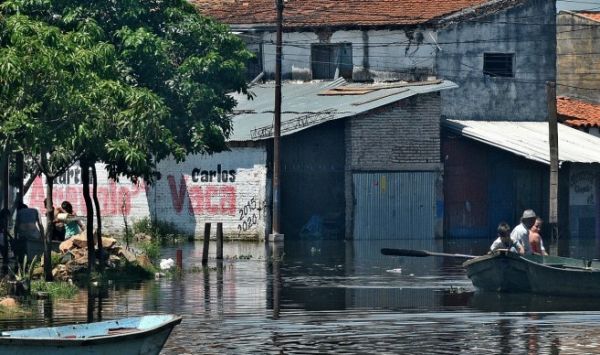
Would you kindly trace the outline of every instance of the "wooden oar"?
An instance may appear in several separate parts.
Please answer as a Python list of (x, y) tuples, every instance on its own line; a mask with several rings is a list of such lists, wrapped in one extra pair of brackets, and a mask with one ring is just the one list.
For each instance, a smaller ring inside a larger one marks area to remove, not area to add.
[(432, 252), (424, 250), (395, 249), (387, 248), (383, 248), (380, 252), (384, 255), (400, 256), (417, 257), (439, 256), (446, 257), (450, 257), (468, 259), (476, 258), (477, 256), (472, 255), (443, 253), (437, 252)]

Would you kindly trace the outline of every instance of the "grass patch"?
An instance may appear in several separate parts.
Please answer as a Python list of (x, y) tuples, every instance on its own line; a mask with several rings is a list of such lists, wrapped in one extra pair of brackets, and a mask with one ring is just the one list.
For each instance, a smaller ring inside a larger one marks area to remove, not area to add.
[(139, 245), (139, 247), (144, 255), (146, 255), (151, 261), (156, 262), (160, 256), (160, 244), (154, 241), (149, 241), (151, 242), (144, 242)]
[(79, 291), (78, 287), (68, 282), (61, 281), (51, 282), (46, 282), (42, 280), (35, 280), (31, 282), (31, 293), (41, 292), (45, 292), (49, 294), (51, 298), (56, 299), (66, 299), (73, 298)]
[(100, 277), (102, 280), (123, 281), (137, 281), (142, 280), (153, 279), (154, 277), (155, 270), (150, 268), (146, 268), (136, 263), (127, 263), (123, 266), (118, 268), (106, 269)]
[(133, 224), (133, 228), (134, 234), (142, 233), (148, 235), (156, 242), (164, 242), (188, 240), (193, 239), (193, 235), (188, 235), (180, 230), (172, 223), (152, 220), (148, 217), (144, 217)]

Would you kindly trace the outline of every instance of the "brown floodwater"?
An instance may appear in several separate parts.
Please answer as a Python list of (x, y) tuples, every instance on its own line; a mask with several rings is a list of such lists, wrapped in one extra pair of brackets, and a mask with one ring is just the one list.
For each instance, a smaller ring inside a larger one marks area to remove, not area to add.
[[(382, 256), (379, 251), (384, 247), (427, 250), (478, 255), (486, 251), (489, 240), (425, 241), (363, 241), (289, 240), (282, 244), (237, 242), (226, 243), (224, 249), (225, 259), (220, 266), (212, 257), (208, 269), (201, 270), (202, 241), (163, 248), (161, 258), (175, 258), (176, 249), (183, 249), (185, 274), (181, 277), (170, 277), (134, 283), (112, 283), (101, 289), (83, 290), (74, 300), (32, 301), (29, 313), (0, 320), (1, 330), (55, 325), (157, 313), (175, 313), (183, 316), (183, 322), (175, 328), (163, 350), (162, 354), (365, 354), (587, 354), (600, 353), (600, 299), (551, 297), (525, 294), (482, 293), (474, 289), (458, 259), (438, 257), (414, 258)], [(595, 240), (570, 241), (565, 250), (572, 257), (598, 258), (598, 248)]]

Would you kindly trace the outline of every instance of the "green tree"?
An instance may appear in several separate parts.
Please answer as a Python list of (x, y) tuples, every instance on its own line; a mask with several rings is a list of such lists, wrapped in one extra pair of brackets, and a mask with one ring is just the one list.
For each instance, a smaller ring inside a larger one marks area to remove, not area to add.
[[(135, 181), (139, 176), (151, 182), (155, 172), (155, 163), (170, 156), (181, 162), (190, 153), (210, 153), (226, 149), (225, 141), (232, 128), (228, 117), (236, 103), (227, 93), (234, 91), (246, 92), (243, 64), (250, 56), (241, 41), (224, 26), (201, 16), (185, 0), (143, 1), (7, 0), (0, 7), (0, 121), (3, 141), (18, 145), (25, 154), (35, 161), (48, 182), (48, 206), (51, 202), (52, 180), (79, 159), (84, 167), (102, 160), (113, 178), (123, 175)], [(85, 203), (88, 210), (88, 247), (92, 242), (92, 207), (88, 196)], [(48, 208), (48, 222), (52, 220), (52, 209)], [(94, 266), (90, 253), (90, 270)]]

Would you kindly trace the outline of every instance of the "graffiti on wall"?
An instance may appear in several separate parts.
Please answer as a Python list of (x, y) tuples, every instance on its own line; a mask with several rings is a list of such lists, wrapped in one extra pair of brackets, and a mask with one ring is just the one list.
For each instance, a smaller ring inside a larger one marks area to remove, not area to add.
[[(109, 179), (108, 184), (99, 184), (97, 192), (103, 217), (120, 216), (124, 215), (128, 216), (131, 212), (132, 200), (141, 194), (145, 194), (146, 188), (146, 184), (121, 184)], [(60, 177), (53, 187), (52, 199), (55, 206), (66, 200), (72, 204), (75, 211), (79, 214), (87, 214), (83, 195), (83, 189), (79, 176), (75, 174), (70, 176), (69, 180), (65, 177), (62, 184)], [(28, 204), (32, 207), (44, 210), (44, 201), (46, 196), (45, 186), (41, 177), (37, 177), (33, 183), (27, 195), (29, 196)]]
[(239, 208), (238, 212), (239, 216), (238, 233), (245, 232), (254, 226), (258, 224), (258, 217), (257, 213), (259, 210), (256, 197), (252, 197), (249, 201)]
[[(246, 233), (255, 230), (260, 224), (261, 200), (260, 196), (261, 182), (260, 177), (254, 169), (238, 170), (223, 164), (215, 163), (211, 165), (206, 164), (189, 166), (185, 168), (168, 166), (163, 171), (163, 178), (151, 185), (144, 183), (134, 184), (125, 179), (118, 182), (107, 178), (106, 170), (99, 168), (98, 195), (103, 217), (119, 217), (111, 223), (121, 229), (122, 217), (139, 218), (146, 216), (156, 207), (163, 212), (159, 215), (166, 220), (181, 220), (176, 218), (187, 216), (214, 216), (225, 222), (229, 220), (231, 233), (236, 230), (240, 233)], [(55, 206), (60, 205), (62, 201), (69, 200), (77, 214), (82, 215), (86, 214), (80, 167), (76, 166), (54, 180), (53, 191), (53, 202)], [(47, 186), (44, 178), (38, 177), (33, 183), (24, 199), (27, 204), (43, 212)]]
[(570, 205), (595, 205), (595, 184), (596, 178), (593, 172), (584, 170), (572, 172), (570, 179)]
[(167, 179), (171, 196), (173, 207), (177, 214), (181, 214), (186, 203), (188, 207), (187, 212), (190, 215), (227, 215), (234, 216), (236, 211), (236, 196), (237, 194), (236, 187), (232, 185), (209, 185), (201, 186), (193, 184), (193, 177), (181, 175), (178, 183), (174, 175), (168, 175)]

